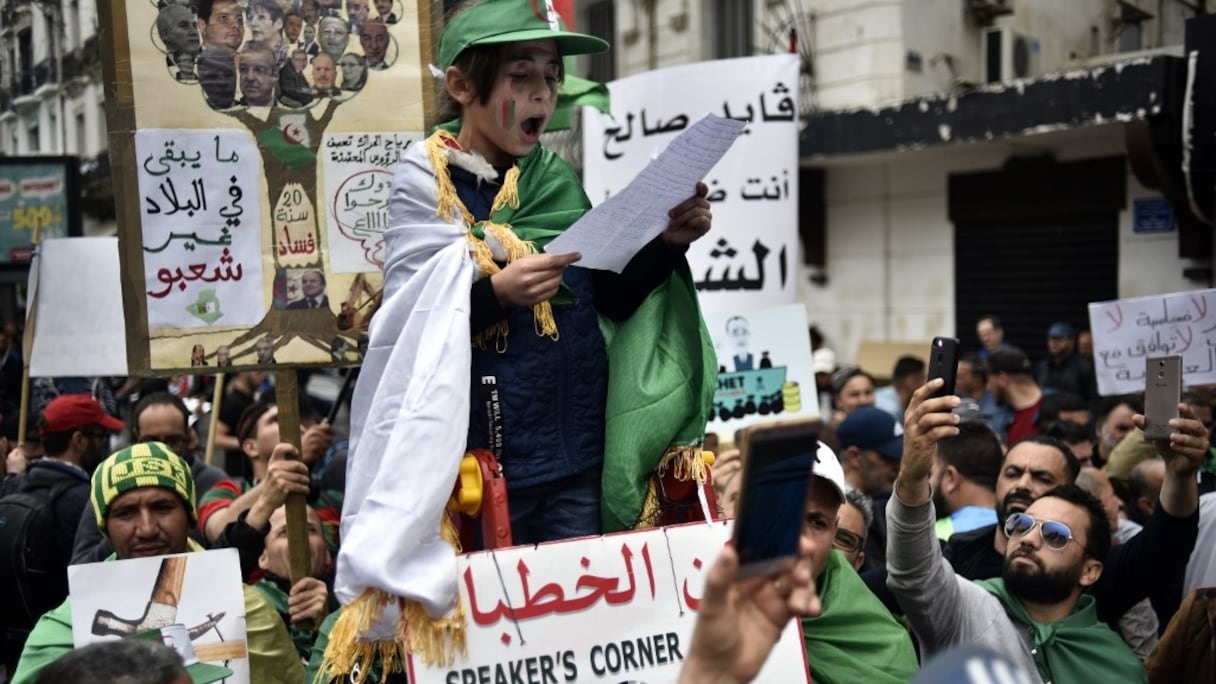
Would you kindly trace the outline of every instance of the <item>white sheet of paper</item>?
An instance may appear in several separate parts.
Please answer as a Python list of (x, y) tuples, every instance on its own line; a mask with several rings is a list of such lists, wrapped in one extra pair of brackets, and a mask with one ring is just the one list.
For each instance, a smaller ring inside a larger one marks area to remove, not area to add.
[(30, 275), (31, 300), (36, 301), (33, 345), (30, 357), (30, 372), (33, 377), (91, 376), (124, 376), (128, 375), (125, 321), (122, 303), (118, 242), (116, 237), (75, 237), (44, 240), (39, 246)]
[(678, 136), (618, 194), (591, 210), (546, 246), (545, 251), (554, 254), (580, 253), (582, 258), (577, 264), (581, 267), (621, 272), (635, 254), (663, 231), (669, 221), (668, 211), (691, 195), (696, 183), (702, 180), (725, 154), (744, 129), (744, 122), (708, 114)]

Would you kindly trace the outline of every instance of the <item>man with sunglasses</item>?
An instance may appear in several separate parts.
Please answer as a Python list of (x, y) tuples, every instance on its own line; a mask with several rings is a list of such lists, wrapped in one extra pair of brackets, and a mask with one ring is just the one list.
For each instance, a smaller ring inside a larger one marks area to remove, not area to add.
[[(929, 480), (937, 441), (958, 434), (957, 397), (929, 398), (942, 382), (935, 379), (916, 391), (908, 411), (901, 470), (888, 509), (888, 583), (908, 617), (927, 655), (964, 641), (978, 641), (1013, 657), (1028, 668), (1036, 668), (1045, 681), (1145, 681), (1144, 669), (1134, 654), (1099, 618), (1094, 598), (1084, 593), (1103, 578), (1103, 562), (1111, 557), (1110, 534), (1101, 504), (1072, 484), (1078, 467), (1065, 446), (1038, 440), (1017, 445), (1008, 454), (997, 493), (1002, 521), (990, 547), (1002, 556), (999, 579), (967, 581), (945, 562), (933, 532), (932, 492)], [(1157, 446), (1176, 478), (1163, 502), (1167, 515), (1193, 518), (1197, 503), (1194, 477), (1199, 439), (1206, 441), (1206, 430), (1184, 410), (1169, 441)], [(1127, 595), (1098, 599), (1111, 605), (1143, 598), (1149, 587), (1128, 585), (1134, 573), (1125, 568), (1110, 587)], [(1169, 561), (1145, 554), (1136, 565), (1149, 567), (1145, 576), (1171, 571)], [(1068, 472), (1049, 461), (1037, 449), (1051, 447), (1063, 455)], [(1195, 543), (1192, 535), (1184, 557)], [(1116, 549), (1126, 553), (1128, 544)]]
[(809, 550), (811, 568), (823, 609), (817, 617), (803, 617), (803, 628), (808, 660), (813, 681), (824, 683), (866, 682), (870, 684), (894, 684), (908, 681), (915, 673), (917, 666), (915, 652), (907, 632), (861, 581), (851, 561), (840, 548), (854, 543), (853, 551), (860, 552), (862, 540), (839, 529), (838, 521), (849, 490), (840, 462), (830, 448), (821, 443), (809, 466), (814, 474), (807, 501), (803, 529), (803, 546)]
[[(196, 485), (196, 506), (202, 493), (226, 478), (224, 471), (208, 464), (196, 454), (199, 442), (197, 434), (189, 423), (189, 409), (179, 397), (168, 392), (154, 392), (141, 397), (131, 413), (131, 440), (136, 443), (161, 442), (181, 457), (189, 466)], [(95, 516), (90, 507), (85, 506), (76, 529), (72, 558), (72, 564), (102, 561), (113, 552), (113, 547), (97, 527)], [(204, 541), (201, 533), (192, 529), (192, 535), (200, 544)]]

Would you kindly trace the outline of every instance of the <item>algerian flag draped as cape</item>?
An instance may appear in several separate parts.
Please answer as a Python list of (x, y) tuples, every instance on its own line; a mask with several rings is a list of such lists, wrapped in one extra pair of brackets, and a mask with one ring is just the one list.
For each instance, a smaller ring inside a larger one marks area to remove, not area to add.
[[(350, 449), (335, 591), (346, 608), (333, 631), (325, 658), (332, 671), (346, 672), (378, 655), (389, 668), (399, 667), (406, 648), (433, 662), (450, 662), (456, 649), (463, 649), (463, 614), (458, 602), (455, 538), (446, 521), (445, 509), (466, 447), (471, 376), (470, 291), (474, 280), (497, 270), (494, 260), (509, 261), (544, 245), (588, 210), (589, 202), (576, 175), (562, 159), (539, 146), (517, 162), (496, 198), (490, 221), (474, 224), (457, 197), (446, 168), (458, 145), (445, 129), (406, 150), (393, 184), (386, 242), (384, 302), (371, 323), (369, 346), (352, 400)], [(716, 361), (686, 263), (624, 323), (602, 322), (611, 371), (607, 401), (602, 514), (605, 532), (631, 528), (656, 504), (650, 476), (658, 469), (674, 468), (677, 476), (704, 478), (698, 450), (716, 381)], [(509, 330), (513, 336), (553, 331), (551, 311), (548, 303), (536, 306), (537, 330)]]

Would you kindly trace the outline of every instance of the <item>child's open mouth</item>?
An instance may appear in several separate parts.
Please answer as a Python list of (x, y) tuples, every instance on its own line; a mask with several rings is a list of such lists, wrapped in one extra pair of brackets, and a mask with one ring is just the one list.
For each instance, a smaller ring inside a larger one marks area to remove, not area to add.
[(523, 120), (521, 123), (521, 129), (527, 139), (534, 141), (538, 139), (543, 127), (544, 121), (544, 116), (534, 116)]

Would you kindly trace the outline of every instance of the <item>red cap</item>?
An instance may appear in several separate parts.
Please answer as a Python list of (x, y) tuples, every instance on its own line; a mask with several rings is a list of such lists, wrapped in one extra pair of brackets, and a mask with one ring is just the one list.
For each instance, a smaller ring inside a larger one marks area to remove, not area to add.
[(66, 394), (56, 398), (49, 403), (43, 413), (44, 425), (39, 432), (44, 434), (74, 431), (89, 425), (97, 425), (111, 432), (121, 432), (125, 426), (122, 422), (108, 414), (99, 403), (90, 394)]

